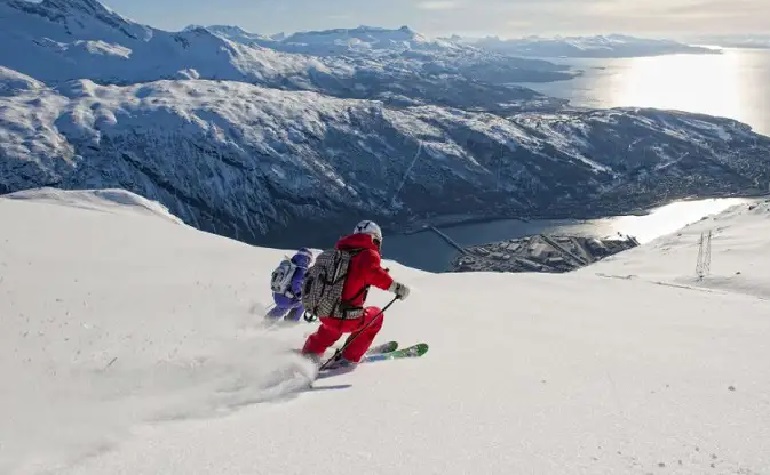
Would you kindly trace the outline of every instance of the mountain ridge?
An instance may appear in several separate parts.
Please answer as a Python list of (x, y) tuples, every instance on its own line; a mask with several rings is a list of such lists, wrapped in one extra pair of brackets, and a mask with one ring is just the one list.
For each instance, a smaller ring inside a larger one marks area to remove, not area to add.
[[(730, 120), (681, 113), (639, 109), (518, 113), (507, 117), (435, 106), (391, 108), (375, 101), (333, 98), (309, 91), (282, 91), (236, 82), (196, 80), (161, 81), (125, 86), (102, 86), (86, 80), (71, 83), (66, 95), (28, 79), (32, 87), (3, 96), (5, 116), (0, 123), (0, 184), (6, 192), (44, 185), (68, 188), (124, 188), (165, 204), (171, 212), (199, 228), (259, 244), (288, 238), (286, 230), (349, 220), (351, 215), (372, 216), (399, 227), (415, 219), (462, 213), (478, 216), (566, 216), (576, 213), (626, 212), (654, 204), (664, 195), (674, 199), (700, 193), (720, 195), (762, 190), (770, 180), (770, 163), (756, 158), (770, 155), (770, 139), (754, 135), (748, 126)], [(18, 75), (7, 75), (19, 83)]]

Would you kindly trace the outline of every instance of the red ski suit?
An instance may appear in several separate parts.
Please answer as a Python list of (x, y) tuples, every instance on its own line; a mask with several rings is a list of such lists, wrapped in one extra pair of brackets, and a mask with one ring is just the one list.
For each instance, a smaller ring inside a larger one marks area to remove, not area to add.
[[(354, 234), (341, 238), (334, 247), (339, 250), (363, 250), (350, 259), (347, 278), (342, 290), (342, 300), (355, 307), (364, 307), (369, 286), (374, 286), (387, 291), (393, 282), (387, 271), (381, 267), (381, 257), (378, 245), (374, 243), (371, 234)], [(365, 307), (364, 313), (360, 318), (352, 320), (344, 320), (328, 316), (319, 316), (320, 325), (317, 331), (308, 337), (301, 352), (321, 355), (345, 333), (354, 333), (377, 317), (377, 320), (360, 333), (343, 352), (342, 356), (352, 362), (358, 362), (369, 348), (382, 326), (383, 315), (380, 315), (381, 309), (377, 307)]]

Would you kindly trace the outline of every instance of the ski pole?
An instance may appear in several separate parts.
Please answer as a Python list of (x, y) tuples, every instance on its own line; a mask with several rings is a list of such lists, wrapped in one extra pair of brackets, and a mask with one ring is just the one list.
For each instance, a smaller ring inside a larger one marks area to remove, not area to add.
[(319, 371), (324, 369), (344, 351), (361, 333), (369, 327), (382, 316), (387, 309), (394, 304), (397, 299), (398, 301), (398, 296), (396, 296), (384, 307), (380, 311), (380, 312), (365, 325), (359, 330), (350, 336), (342, 347), (335, 351), (334, 355), (324, 363), (320, 366)]

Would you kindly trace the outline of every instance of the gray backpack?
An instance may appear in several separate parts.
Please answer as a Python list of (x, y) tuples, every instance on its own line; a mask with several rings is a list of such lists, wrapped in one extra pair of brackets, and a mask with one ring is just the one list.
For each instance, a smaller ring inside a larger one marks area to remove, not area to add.
[(334, 249), (323, 251), (316, 259), (314, 265), (309, 268), (303, 280), (302, 304), (307, 312), (319, 317), (329, 316), (344, 320), (351, 320), (359, 318), (363, 315), (363, 308), (351, 306), (342, 301), (342, 293), (347, 277), (351, 258), (360, 252), (360, 250), (347, 251)]
[(292, 280), (297, 267), (288, 257), (281, 262), (272, 273), (270, 284), (272, 292), (285, 295), (286, 291), (291, 288)]

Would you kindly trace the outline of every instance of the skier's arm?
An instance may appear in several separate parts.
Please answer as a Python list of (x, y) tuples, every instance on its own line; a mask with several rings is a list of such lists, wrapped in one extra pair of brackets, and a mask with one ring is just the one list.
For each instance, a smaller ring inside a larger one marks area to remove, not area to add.
[(382, 290), (388, 290), (393, 283), (393, 279), (386, 270), (381, 267), (381, 260), (379, 255), (374, 251), (369, 250), (364, 253), (363, 258), (364, 259), (363, 266), (366, 271), (366, 284), (374, 286)]

